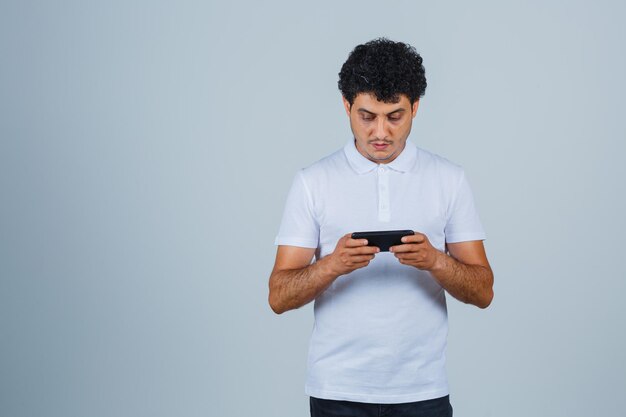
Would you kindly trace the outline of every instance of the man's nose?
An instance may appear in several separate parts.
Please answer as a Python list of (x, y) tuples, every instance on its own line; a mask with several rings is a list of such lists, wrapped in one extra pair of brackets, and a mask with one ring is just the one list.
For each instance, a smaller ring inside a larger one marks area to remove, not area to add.
[(386, 118), (379, 118), (379, 119), (375, 129), (375, 134), (376, 138), (381, 140), (387, 138), (388, 134), (387, 129), (387, 123), (385, 119)]

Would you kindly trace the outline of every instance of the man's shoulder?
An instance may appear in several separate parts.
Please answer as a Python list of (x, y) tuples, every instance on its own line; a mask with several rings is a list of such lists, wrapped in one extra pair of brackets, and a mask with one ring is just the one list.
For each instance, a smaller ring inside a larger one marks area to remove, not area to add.
[(314, 177), (326, 174), (332, 174), (342, 170), (346, 167), (346, 160), (343, 148), (340, 148), (332, 153), (314, 162), (300, 170), (306, 177)]
[(460, 165), (436, 153), (416, 146), (418, 153), (418, 162), (416, 165), (416, 169), (422, 169), (431, 171), (439, 175), (446, 175), (457, 176), (463, 174), (463, 167)]

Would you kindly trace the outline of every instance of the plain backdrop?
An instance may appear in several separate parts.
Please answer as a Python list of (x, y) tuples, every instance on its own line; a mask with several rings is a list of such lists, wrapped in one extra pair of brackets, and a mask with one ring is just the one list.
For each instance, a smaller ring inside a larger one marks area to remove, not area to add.
[(275, 256), (274, 241), (289, 186), (296, 171), (341, 147), (351, 135), (337, 88), (337, 73), (354, 45), (382, 36), (412, 44), (423, 55), (429, 85), (413, 125), (411, 141), (465, 167), (488, 237), (485, 243), (496, 277), (494, 303), (485, 311), (449, 299), (450, 325), (448, 363), (452, 402), (457, 416), (562, 416), (619, 415), (626, 407), (624, 231), (625, 179), (626, 8), (621, 1), (398, 1), (292, 2), (110, 1), (1, 1), (0, 6), (0, 414), (4, 417), (69, 416), (308, 416), (308, 400), (303, 391), (306, 355), (313, 319), (310, 305), (277, 317), (267, 305), (267, 282)]

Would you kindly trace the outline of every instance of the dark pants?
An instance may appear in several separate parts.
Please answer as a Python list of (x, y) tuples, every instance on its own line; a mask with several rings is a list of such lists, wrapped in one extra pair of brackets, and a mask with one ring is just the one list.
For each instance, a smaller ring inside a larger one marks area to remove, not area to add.
[(452, 417), (453, 413), (452, 407), (449, 401), (449, 395), (441, 398), (408, 403), (388, 404), (377, 404), (321, 399), (310, 396), (310, 407), (311, 417)]

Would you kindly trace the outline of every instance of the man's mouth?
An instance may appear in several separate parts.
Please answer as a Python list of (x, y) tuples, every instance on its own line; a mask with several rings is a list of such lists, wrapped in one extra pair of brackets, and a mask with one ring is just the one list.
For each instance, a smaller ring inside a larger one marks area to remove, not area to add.
[(384, 150), (390, 145), (389, 143), (381, 142), (372, 142), (371, 145), (377, 150)]

